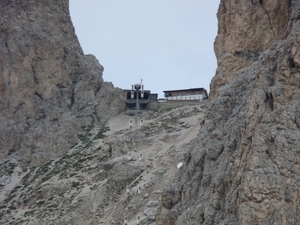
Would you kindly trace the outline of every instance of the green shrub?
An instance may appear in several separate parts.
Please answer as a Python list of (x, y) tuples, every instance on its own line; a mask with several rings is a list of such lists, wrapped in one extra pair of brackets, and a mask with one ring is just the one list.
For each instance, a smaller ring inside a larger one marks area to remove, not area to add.
[(80, 182), (77, 182), (73, 181), (72, 183), (72, 187), (76, 188), (77, 187), (80, 185)]
[(38, 202), (35, 204), (39, 207), (45, 204), (45, 201), (43, 200)]

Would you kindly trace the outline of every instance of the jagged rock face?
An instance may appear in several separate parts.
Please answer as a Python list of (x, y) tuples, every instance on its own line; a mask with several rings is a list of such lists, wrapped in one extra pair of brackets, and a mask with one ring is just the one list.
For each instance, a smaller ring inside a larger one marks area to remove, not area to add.
[[(162, 193), (169, 202), (177, 202), (169, 211), (163, 224), (298, 224), (300, 220), (300, 211), (298, 206), (300, 201), (300, 96), (300, 66), (299, 62), (300, 36), (300, 1), (266, 1), (221, 1), (218, 15), (219, 21), (219, 31), (215, 46), (219, 64), (216, 76), (212, 82), (213, 92), (203, 126), (177, 178), (179, 182), (175, 182)], [(240, 58), (233, 54), (238, 51), (243, 52), (255, 52), (256, 57)], [(181, 196), (179, 201), (171, 196)], [(266, 28), (271, 24), (271, 29)]]
[[(82, 119), (76, 122), (76, 112), (91, 102), (99, 99), (101, 85), (103, 81), (102, 76), (103, 68), (93, 55), (84, 55), (74, 31), (69, 12), (69, 0), (56, 1), (36, 0), (24, 1), (14, 0), (10, 1), (6, 0), (0, 2), (0, 91), (0, 144), (1, 148), (0, 158), (13, 154), (17, 155), (24, 165), (33, 165), (40, 164), (46, 160), (52, 159), (63, 153), (79, 141), (77, 135), (82, 125), (88, 121)], [(94, 110), (93, 115), (98, 114)]]
[(219, 87), (226, 84), (235, 76), (235, 72), (250, 65), (257, 60), (260, 54), (274, 44), (275, 41), (284, 39), (288, 34), (292, 25), (289, 21), (291, 14), (291, 1), (287, 0), (283, 1), (279, 0), (274, 1), (270, 0), (246, 0), (238, 1), (230, 0), (228, 1), (221, 1), (218, 13), (218, 34), (216, 38), (214, 46), (218, 64), (218, 68), (216, 74), (211, 83), (210, 91), (210, 99), (214, 98)]

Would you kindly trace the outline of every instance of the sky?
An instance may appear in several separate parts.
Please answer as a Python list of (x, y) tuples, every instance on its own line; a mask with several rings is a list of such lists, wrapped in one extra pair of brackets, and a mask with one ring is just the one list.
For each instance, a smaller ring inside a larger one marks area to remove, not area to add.
[(220, 0), (103, 0), (70, 0), (70, 12), (76, 34), (85, 54), (94, 54), (104, 68), (103, 77), (105, 81), (112, 82), (114, 86), (124, 89), (131, 89), (131, 85), (142, 82), (145, 90), (151, 90), (151, 93), (157, 93), (160, 98), (164, 97), (163, 91), (170, 90), (185, 89), (202, 87), (209, 91), (209, 84), (216, 71), (216, 59), (213, 48), (213, 43), (217, 34), (217, 20), (216, 15)]

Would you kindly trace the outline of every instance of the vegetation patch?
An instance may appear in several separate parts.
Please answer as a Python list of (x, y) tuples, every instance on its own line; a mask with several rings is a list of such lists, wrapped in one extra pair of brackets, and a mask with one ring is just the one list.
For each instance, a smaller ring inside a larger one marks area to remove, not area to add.
[(170, 128), (166, 123), (162, 123), (162, 127), (166, 130), (170, 129)]
[(33, 211), (29, 211), (25, 212), (24, 216), (27, 217), (28, 216), (32, 216), (33, 214), (36, 210), (31, 210)]
[(93, 142), (92, 141), (88, 141), (84, 147), (82, 148), (85, 149), (86, 149), (92, 146)]
[[(4, 169), (7, 173), (10, 177), (14, 171), (15, 167), (16, 169), (17, 164), (13, 163), (8, 163), (6, 167)], [(7, 160), (6, 162), (8, 162)]]
[(72, 173), (71, 172), (70, 177), (76, 176), (78, 174), (76, 173)]
[(18, 189), (19, 189), (23, 186), (17, 186), (9, 193), (12, 194), (18, 191)]
[(10, 208), (8, 209), (12, 210), (16, 210), (16, 207), (12, 205), (8, 207)]
[(83, 165), (78, 161), (71, 166), (77, 171), (83, 168)]
[(63, 155), (61, 159), (63, 160), (68, 159), (72, 159), (70, 158), (74, 157), (80, 153), (80, 151), (75, 151), (71, 154), (65, 154), (64, 157)]
[(7, 203), (15, 197), (17, 196), (14, 194), (10, 194), (5, 200), (4, 202)]
[(79, 159), (78, 162), (79, 163), (81, 163), (87, 160), (87, 158), (81, 158), (83, 159)]
[(110, 130), (110, 128), (106, 126), (106, 127), (100, 129), (98, 133), (94, 136), (94, 140), (98, 139), (102, 139), (106, 137), (104, 134), (106, 132)]
[(50, 176), (46, 176), (41, 179), (41, 183), (43, 183), (50, 179), (52, 177)]
[(22, 178), (22, 182), (25, 187), (28, 186), (29, 182), (30, 184), (30, 179), (29, 179), (33, 172), (34, 172), (35, 168), (34, 166), (30, 171), (31, 172), (29, 172)]
[(175, 108), (170, 107), (168, 108), (163, 109), (162, 108), (161, 113), (169, 112), (173, 110)]
[(75, 188), (79, 187), (80, 186), (80, 182), (77, 182), (73, 181), (72, 183), (72, 187)]
[(35, 204), (39, 207), (45, 204), (45, 201), (43, 200), (38, 202)]
[(140, 180), (137, 180), (129, 187), (132, 188), (138, 185), (139, 181)]
[(92, 155), (94, 156), (90, 156), (85, 159), (90, 160), (91, 160), (97, 157), (97, 155)]
[(44, 183), (45, 182), (54, 176), (60, 173), (62, 171), (57, 167), (56, 167), (52, 170), (41, 179), (41, 183)]

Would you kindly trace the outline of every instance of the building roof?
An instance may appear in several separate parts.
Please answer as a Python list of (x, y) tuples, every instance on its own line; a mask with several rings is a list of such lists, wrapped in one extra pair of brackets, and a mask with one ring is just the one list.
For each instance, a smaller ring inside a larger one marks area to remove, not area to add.
[(206, 89), (202, 88), (192, 88), (188, 89), (183, 89), (171, 90), (163, 91), (164, 93), (169, 92), (185, 91), (198, 91), (196, 90), (206, 91)]
[[(136, 90), (128, 89), (121, 89), (125, 92), (129, 92), (134, 91)], [(152, 92), (149, 90), (142, 90), (145, 92)], [(140, 89), (140, 91), (141, 91), (141, 90)]]

